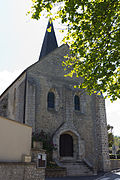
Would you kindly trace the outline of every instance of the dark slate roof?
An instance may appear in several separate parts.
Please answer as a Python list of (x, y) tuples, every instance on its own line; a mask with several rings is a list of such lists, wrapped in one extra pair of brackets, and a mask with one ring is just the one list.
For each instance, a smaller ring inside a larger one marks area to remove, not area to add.
[[(50, 20), (48, 23), (48, 24), (45, 35), (43, 43), (41, 50), (40, 56), (39, 59), (40, 61), (40, 59), (48, 54), (58, 47), (56, 38), (53, 25), (52, 21)], [(49, 28), (51, 29), (49, 33), (48, 27)]]

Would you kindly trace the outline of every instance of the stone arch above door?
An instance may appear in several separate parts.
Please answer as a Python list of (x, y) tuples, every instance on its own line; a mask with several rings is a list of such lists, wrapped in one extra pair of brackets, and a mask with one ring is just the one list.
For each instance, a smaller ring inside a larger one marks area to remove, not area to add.
[(70, 135), (73, 139), (73, 156), (71, 156), (71, 159), (76, 160), (82, 160), (84, 158), (85, 154), (85, 145), (84, 140), (81, 139), (80, 135), (76, 130), (73, 124), (71, 125), (66, 122), (67, 123), (62, 124), (57, 130), (54, 134), (53, 137), (53, 142), (56, 148), (56, 150), (54, 150), (53, 155), (53, 159), (60, 160), (62, 159), (60, 152), (60, 139), (61, 135), (66, 134)]

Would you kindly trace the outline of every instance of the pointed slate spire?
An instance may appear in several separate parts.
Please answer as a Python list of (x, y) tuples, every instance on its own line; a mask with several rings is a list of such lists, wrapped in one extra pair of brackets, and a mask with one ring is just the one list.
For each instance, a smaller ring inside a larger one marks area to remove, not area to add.
[(56, 38), (54, 30), (53, 24), (51, 20), (49, 20), (45, 35), (43, 43), (41, 50), (40, 56), (39, 59), (40, 61), (40, 59), (48, 54), (58, 47)]

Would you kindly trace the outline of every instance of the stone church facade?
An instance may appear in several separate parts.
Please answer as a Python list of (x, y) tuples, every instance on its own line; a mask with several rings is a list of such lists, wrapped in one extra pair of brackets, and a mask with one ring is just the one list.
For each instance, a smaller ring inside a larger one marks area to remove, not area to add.
[(53, 138), (53, 142), (57, 147), (53, 154), (53, 158), (59, 166), (67, 167), (68, 175), (76, 175), (83, 174), (87, 173), (88, 169), (99, 171), (101, 170), (106, 171), (110, 170), (110, 164), (108, 152), (107, 125), (106, 121), (105, 102), (103, 96), (98, 96), (94, 93), (91, 97), (85, 93), (81, 93), (81, 89), (74, 88), (74, 85), (79, 84), (82, 80), (82, 78), (71, 77), (65, 77), (65, 72), (62, 66), (62, 61), (65, 60), (64, 56), (68, 53), (69, 49), (67, 45), (63, 45), (58, 48), (53, 26), (49, 21), (48, 27), (51, 26), (51, 32), (46, 31), (44, 40), (40, 56), (39, 61), (27, 68), (3, 93), (0, 97), (0, 115), (29, 125), (33, 127), (33, 132), (39, 132), (43, 129), (46, 133), (50, 133)]

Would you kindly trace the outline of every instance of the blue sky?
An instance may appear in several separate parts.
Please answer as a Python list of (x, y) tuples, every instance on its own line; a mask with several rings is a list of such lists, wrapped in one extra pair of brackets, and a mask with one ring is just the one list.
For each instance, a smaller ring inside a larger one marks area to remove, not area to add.
[[(21, 72), (30, 65), (34, 63), (38, 60), (43, 39), (48, 21), (49, 20), (44, 17), (42, 17), (42, 19), (38, 21), (34, 20), (31, 19), (30, 16), (26, 16), (27, 11), (31, 10), (30, 9), (31, 3), (30, 5), (31, 0), (22, 0), (18, 1), (14, 0), (4, 0), (6, 1), (1, 1), (0, 10), (0, 95)], [(106, 102), (107, 118), (108, 123), (114, 127), (113, 131), (115, 135), (119, 135), (120, 137), (120, 100), (117, 101), (113, 103), (110, 103), (108, 99)], [(62, 39), (63, 35), (64, 34), (60, 34), (59, 30), (61, 27), (59, 23), (55, 21), (54, 26), (56, 35), (58, 42), (59, 46)]]

